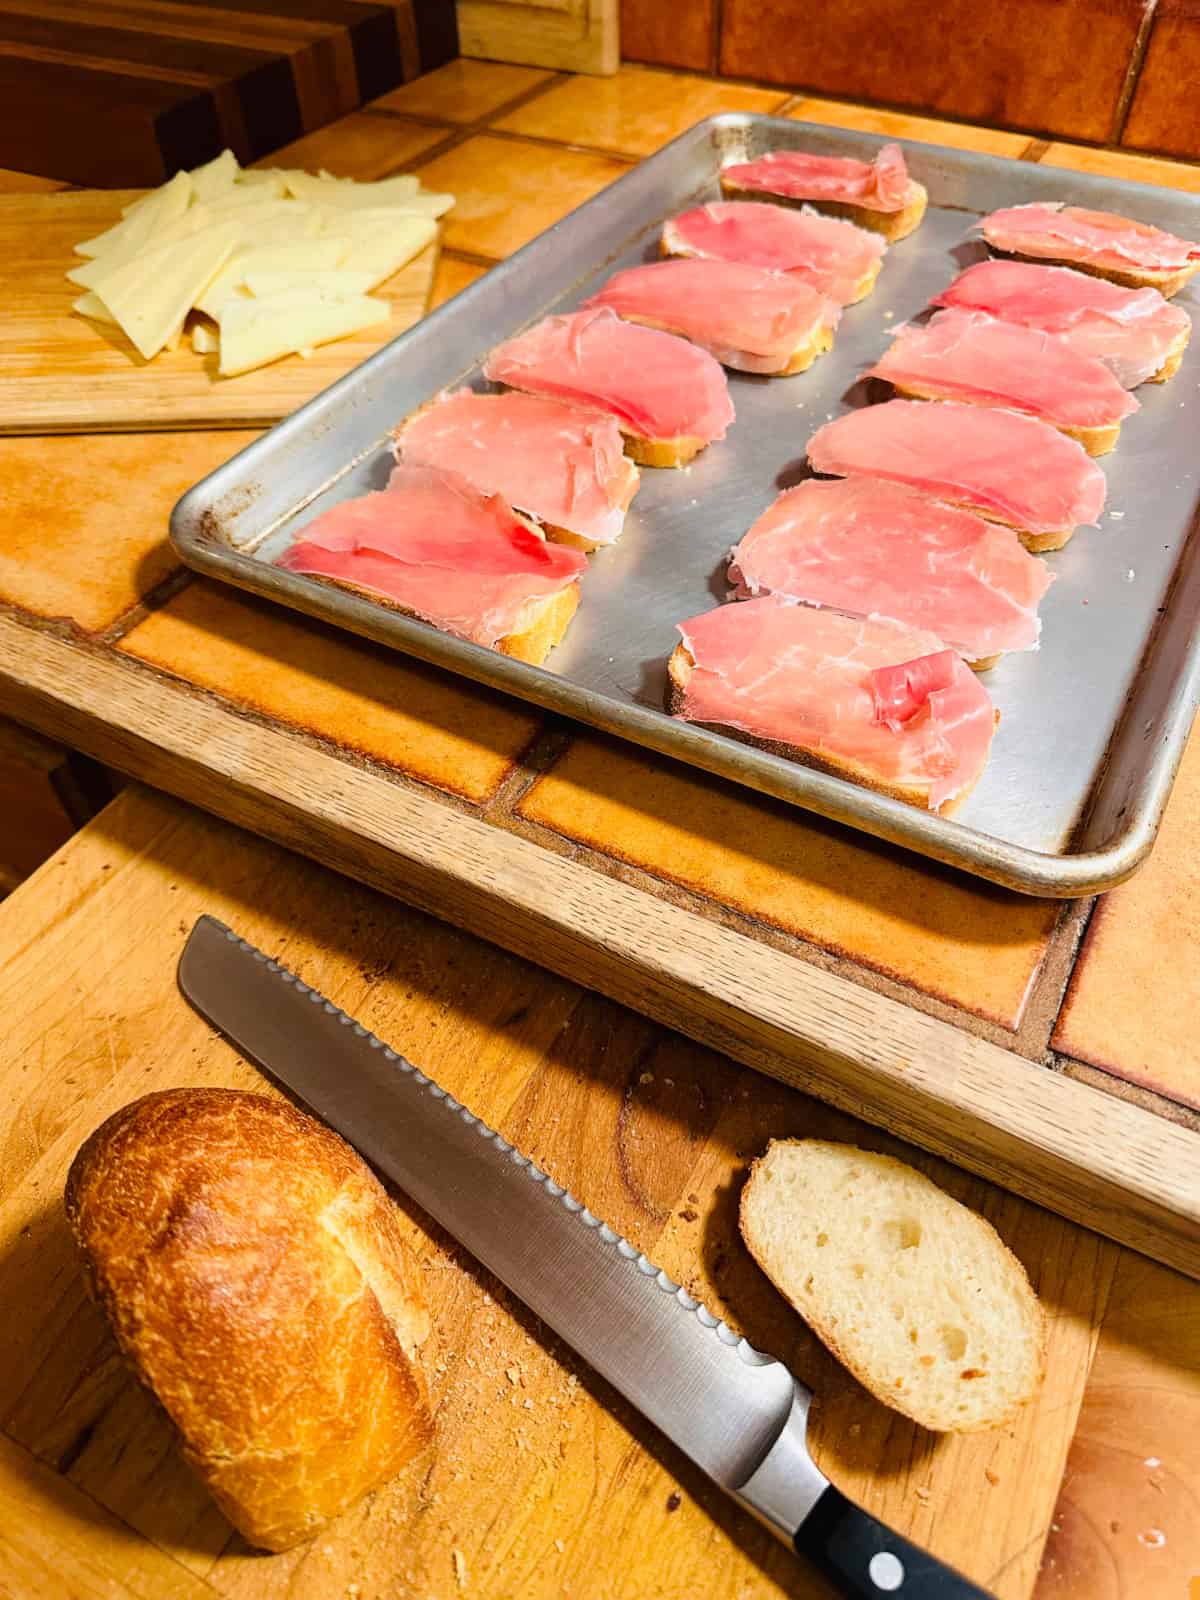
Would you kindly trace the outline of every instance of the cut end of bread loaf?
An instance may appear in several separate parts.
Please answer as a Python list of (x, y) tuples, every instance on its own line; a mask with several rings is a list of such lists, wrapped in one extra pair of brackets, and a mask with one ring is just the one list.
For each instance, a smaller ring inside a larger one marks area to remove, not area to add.
[(757, 201), (799, 208), (809, 206), (825, 214), (844, 219), (881, 235), (891, 243), (909, 236), (922, 222), (928, 203), (928, 194), (925, 187), (914, 180), (910, 181), (906, 204), (898, 211), (885, 211), (844, 202), (796, 198), (743, 188), (722, 178), (721, 183), (723, 197), (728, 200)]
[(1044, 1364), (1045, 1318), (1023, 1268), (985, 1219), (953, 1199), (920, 1173), (893, 1158), (822, 1140), (774, 1141), (754, 1164), (740, 1200), (741, 1232), (752, 1254), (771, 1280), (834, 1354), (876, 1398), (933, 1431), (975, 1431), (1008, 1423), (1037, 1392)]

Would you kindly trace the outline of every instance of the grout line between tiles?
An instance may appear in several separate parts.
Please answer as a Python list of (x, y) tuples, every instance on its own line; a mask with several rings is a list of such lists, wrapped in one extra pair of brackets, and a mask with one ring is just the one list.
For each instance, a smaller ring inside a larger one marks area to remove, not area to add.
[(1156, 18), (1158, 0), (1143, 0), (1143, 11), (1125, 75), (1114, 112), (1108, 141), (1115, 147), (1121, 144)]
[(496, 106), (480, 117), (465, 123), (451, 123), (444, 119), (429, 119), (425, 121), (393, 108), (375, 107), (369, 108), (373, 114), (397, 120), (444, 128), (445, 137), (416, 157), (392, 170), (396, 173), (407, 173), (459, 147), (474, 136), (491, 131), (491, 124), (494, 119), (519, 109), (574, 76), (565, 72), (551, 74), (546, 80), (527, 89)]
[(1077, 962), (1084, 934), (1097, 901), (1093, 900), (1065, 901), (1048, 941), (1041, 961), (1032, 979), (1016, 1032), (1021, 1052), (1054, 1066), (1051, 1042), (1069, 983)]
[(1176, 1125), (1200, 1132), (1200, 1112), (1193, 1107), (1108, 1070), (1059, 1052), (1054, 1057), (1056, 1068), (1066, 1077), (1094, 1088), (1115, 1098), (1136, 1106)]
[(91, 635), (95, 642), (101, 645), (113, 646), (126, 636), (152, 613), (171, 601), (194, 581), (194, 573), (184, 565), (176, 568), (144, 594), (106, 628)]

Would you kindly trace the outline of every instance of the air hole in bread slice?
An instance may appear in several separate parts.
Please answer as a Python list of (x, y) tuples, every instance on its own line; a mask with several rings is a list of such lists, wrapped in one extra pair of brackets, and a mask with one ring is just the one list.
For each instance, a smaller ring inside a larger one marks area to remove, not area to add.
[(829, 1240), (827, 1233), (823, 1232), (819, 1232), (816, 1237), (815, 1243), (817, 1248), (823, 1248), (828, 1244)]
[(883, 1233), (885, 1246), (893, 1252), (917, 1247), (921, 1243), (922, 1233), (921, 1224), (913, 1217), (899, 1217), (883, 1223)]
[(956, 1326), (946, 1325), (940, 1329), (939, 1337), (946, 1356), (952, 1361), (958, 1361), (965, 1355), (968, 1341), (964, 1330)]

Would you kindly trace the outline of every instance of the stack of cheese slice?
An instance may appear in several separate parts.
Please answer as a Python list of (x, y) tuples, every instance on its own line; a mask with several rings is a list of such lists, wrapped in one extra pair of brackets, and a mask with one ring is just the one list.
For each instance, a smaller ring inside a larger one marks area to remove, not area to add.
[(437, 218), (453, 204), (453, 196), (422, 191), (416, 176), (398, 176), (371, 183), (287, 170), (242, 170), (231, 150), (206, 165), (178, 175), (125, 208), (120, 223), (74, 248), (85, 260), (66, 275), (86, 292), (73, 305), (81, 315), (120, 326), (145, 360), (178, 344), (188, 324), (194, 351), (218, 353), (220, 375), (231, 376), (387, 321), (389, 301), (369, 294), (429, 244), (437, 233)]

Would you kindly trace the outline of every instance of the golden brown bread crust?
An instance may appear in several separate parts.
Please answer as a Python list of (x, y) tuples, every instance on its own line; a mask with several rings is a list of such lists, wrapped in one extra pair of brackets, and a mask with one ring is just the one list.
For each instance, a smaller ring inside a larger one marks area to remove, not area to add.
[(651, 439), (629, 433), (622, 430), (626, 454), (638, 465), (659, 468), (682, 467), (694, 458), (706, 446), (707, 441), (695, 436), (682, 436), (672, 439)]
[(1007, 259), (1035, 261), (1039, 264), (1064, 267), (1108, 280), (1125, 288), (1155, 287), (1165, 298), (1170, 299), (1182, 289), (1200, 269), (1200, 261), (1178, 269), (1149, 269), (1124, 271), (1119, 269), (1099, 267), (1078, 261), (997, 249), (989, 244), (988, 248), (993, 255)]
[[(1121, 425), (1119, 421), (1113, 424), (1089, 427), (1070, 426), (1056, 422), (1048, 416), (1039, 416), (1037, 420), (1043, 421), (1080, 443), (1090, 456), (1094, 457), (1110, 452), (1117, 444)], [(948, 403), (991, 405), (991, 401), (983, 400), (977, 401), (968, 396), (955, 395), (915, 388), (892, 381), (891, 385), (896, 395), (906, 399), (936, 403)], [(1038, 548), (1057, 548), (1057, 546), (1039, 546)]]
[[(693, 724), (807, 767), (836, 776), (921, 809), (929, 810), (929, 787), (889, 783), (858, 763), (821, 754), (801, 747), (754, 735), (726, 724), (697, 722)], [(681, 642), (675, 648), (668, 662), (666, 709), (670, 715), (684, 717), (687, 679), (695, 663), (685, 644)], [(937, 814), (951, 816), (967, 799), (981, 773), (965, 789), (941, 806)], [(995, 722), (999, 724), (999, 712), (995, 713)]]
[[(534, 665), (542, 665), (550, 650), (561, 641), (578, 607), (580, 596), (579, 584), (577, 580), (548, 599), (528, 602), (521, 619), (522, 627), (497, 641), (495, 648), (501, 653)], [(417, 620), (425, 620), (417, 613), (375, 590), (344, 580), (313, 573), (304, 573), (311, 580), (358, 596), (386, 609)]]
[(1146, 381), (1154, 383), (1162, 383), (1170, 380), (1178, 371), (1191, 334), (1190, 324), (1183, 329), (1175, 342), (1169, 350), (1161, 368)]
[(796, 208), (808, 206), (825, 214), (841, 218), (878, 233), (892, 243), (910, 235), (920, 224), (927, 208), (928, 194), (924, 186), (914, 180), (910, 181), (906, 204), (900, 211), (888, 212), (844, 202), (799, 199), (757, 190), (744, 189), (722, 177), (721, 184), (723, 197), (728, 200), (759, 201)]
[(304, 1540), (366, 1492), (391, 1477), (430, 1443), (433, 1431), (426, 1384), (415, 1354), (430, 1325), (418, 1272), (382, 1186), (345, 1141), (283, 1100), (225, 1089), (184, 1089), (152, 1094), (123, 1108), (98, 1128), (78, 1152), (68, 1175), (64, 1204), (94, 1291), (134, 1372), (168, 1412), (186, 1457), (228, 1517), (250, 1543), (279, 1551)]

